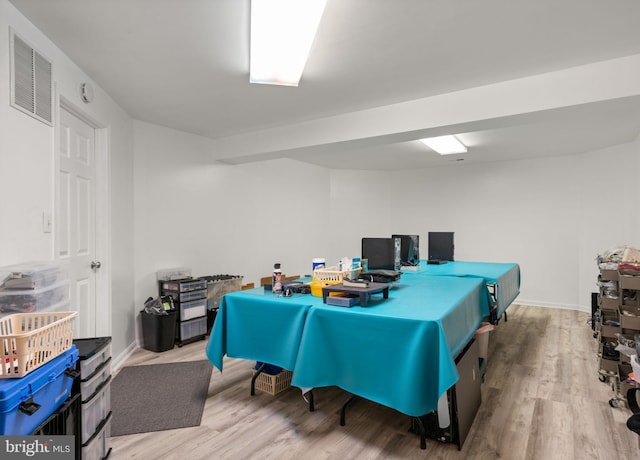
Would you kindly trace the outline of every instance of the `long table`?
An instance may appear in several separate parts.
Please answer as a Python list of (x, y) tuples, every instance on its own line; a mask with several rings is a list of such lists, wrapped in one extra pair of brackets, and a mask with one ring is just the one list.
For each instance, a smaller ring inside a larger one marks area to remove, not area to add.
[(224, 356), (267, 362), (293, 371), (292, 385), (304, 388), (315, 388), (335, 385), (351, 393), (385, 405), (411, 416), (419, 416), (435, 410), (439, 399), (458, 379), (454, 358), (472, 337), (483, 318), (489, 314), (491, 299), (484, 278), (448, 276), (410, 276), (400, 280), (390, 291), (388, 299), (372, 299), (367, 307), (341, 307), (322, 304), (322, 299), (307, 295), (279, 297), (259, 289), (230, 293), (223, 296), (218, 314), (206, 348), (207, 357), (222, 372)]
[(401, 283), (389, 293), (389, 298), (363, 307), (344, 308), (327, 305), (318, 305), (309, 310), (299, 349), (291, 385), (303, 388), (337, 386), (353, 394), (395, 409), (410, 416), (420, 416), (436, 410), (439, 397), (457, 382), (458, 376), (454, 358), (472, 338), (482, 319), (489, 311), (490, 297), (485, 283), (479, 278), (419, 277), (406, 284)]
[(467, 277), (477, 277), (481, 278), (494, 289), (496, 316), (499, 318), (504, 314), (510, 304), (516, 299), (520, 292), (520, 268), (518, 264), (514, 263), (475, 262), (459, 261), (452, 261), (442, 264), (428, 264), (424, 260), (420, 262), (417, 272), (407, 272), (402, 276), (444, 276)]

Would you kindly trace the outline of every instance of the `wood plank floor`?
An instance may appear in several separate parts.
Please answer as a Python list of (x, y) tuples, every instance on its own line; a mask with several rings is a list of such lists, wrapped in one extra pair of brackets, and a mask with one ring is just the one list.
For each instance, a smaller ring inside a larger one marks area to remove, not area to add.
[[(598, 380), (597, 342), (593, 337), (588, 314), (569, 310), (513, 305), (508, 309), (508, 322), (503, 321), (490, 335), (488, 367), (482, 390), (482, 405), (461, 452), (453, 445), (427, 439), (427, 450), (419, 450), (419, 437), (408, 432), (409, 418), (391, 409), (359, 399), (348, 409), (346, 427), (339, 426), (339, 411), (348, 395), (338, 388), (316, 388), (316, 411), (310, 413), (298, 390), (291, 389), (276, 396), (260, 393), (252, 397), (249, 392), (252, 362), (226, 358), (223, 373), (214, 368), (201, 426), (190, 428), (110, 438), (111, 459), (356, 459), (541, 459), (623, 459), (640, 458), (639, 439), (624, 426), (630, 412), (626, 407), (613, 408), (608, 404), (614, 393), (610, 384)], [(126, 362), (125, 366), (203, 359), (205, 342), (201, 341), (162, 354), (139, 349)]]

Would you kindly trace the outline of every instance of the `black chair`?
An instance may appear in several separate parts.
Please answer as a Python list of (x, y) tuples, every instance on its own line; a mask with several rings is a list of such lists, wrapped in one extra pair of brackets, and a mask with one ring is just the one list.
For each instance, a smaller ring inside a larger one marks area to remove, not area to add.
[[(640, 436), (640, 406), (637, 399), (636, 394), (637, 391), (640, 391), (640, 387), (633, 387), (628, 390), (626, 395), (627, 399), (627, 403), (629, 408), (633, 414), (629, 418), (626, 423), (628, 429), (634, 432)], [(640, 438), (639, 441), (640, 444)]]

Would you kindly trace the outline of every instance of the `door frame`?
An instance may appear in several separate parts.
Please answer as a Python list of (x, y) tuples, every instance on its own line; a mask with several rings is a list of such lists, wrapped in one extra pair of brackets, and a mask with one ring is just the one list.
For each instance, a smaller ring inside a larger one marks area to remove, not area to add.
[[(109, 237), (111, 225), (110, 185), (110, 129), (89, 115), (67, 98), (60, 95), (56, 112), (54, 161), (54, 206), (55, 216), (59, 216), (59, 169), (60, 165), (59, 152), (61, 138), (60, 133), (60, 110), (64, 109), (93, 128), (95, 133), (95, 165), (96, 169), (95, 184), (95, 256), (102, 264), (101, 268), (95, 272), (96, 279), (95, 300), (96, 337), (112, 335), (111, 278), (111, 250)], [(57, 260), (59, 250), (57, 235), (54, 237), (54, 255)]]

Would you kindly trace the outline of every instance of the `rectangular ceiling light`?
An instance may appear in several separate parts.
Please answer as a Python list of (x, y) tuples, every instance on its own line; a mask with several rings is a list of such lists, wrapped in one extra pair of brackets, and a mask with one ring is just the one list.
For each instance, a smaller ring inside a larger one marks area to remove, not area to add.
[(441, 155), (456, 154), (467, 152), (467, 147), (463, 144), (453, 135), (447, 135), (445, 136), (421, 139), (420, 141)]
[(313, 41), (327, 0), (251, 0), (250, 74), (250, 83), (256, 83), (290, 86), (298, 86)]

